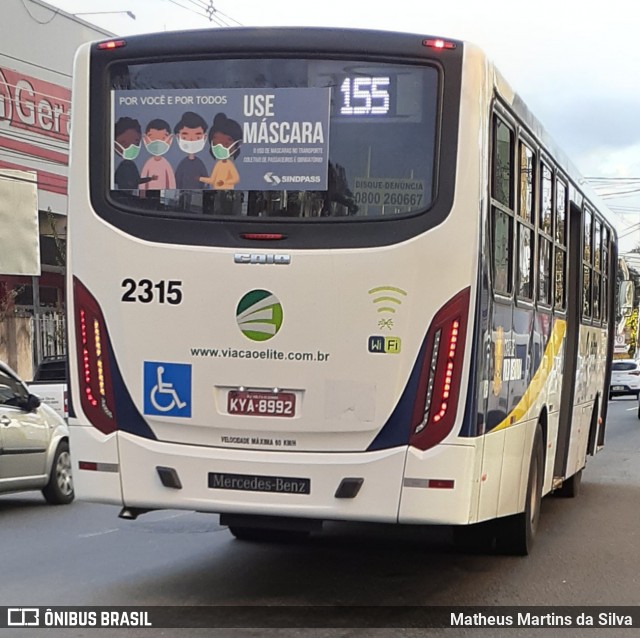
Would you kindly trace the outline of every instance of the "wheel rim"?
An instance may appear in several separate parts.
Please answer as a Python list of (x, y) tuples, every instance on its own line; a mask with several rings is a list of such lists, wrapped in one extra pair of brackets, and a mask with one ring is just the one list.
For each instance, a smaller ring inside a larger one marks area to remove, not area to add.
[(73, 492), (73, 485), (71, 460), (69, 452), (63, 450), (58, 457), (56, 468), (56, 479), (58, 487), (63, 495), (68, 496)]

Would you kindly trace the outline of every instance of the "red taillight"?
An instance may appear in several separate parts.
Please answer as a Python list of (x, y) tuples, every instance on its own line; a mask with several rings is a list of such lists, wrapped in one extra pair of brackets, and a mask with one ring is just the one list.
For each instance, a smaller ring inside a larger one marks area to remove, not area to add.
[(629, 372), (630, 375), (636, 376), (640, 376), (640, 370), (637, 370)]
[(467, 288), (454, 297), (437, 313), (432, 322), (425, 341), (425, 355), (420, 377), (414, 410), (410, 443), (413, 446), (423, 450), (429, 449), (441, 441), (450, 433), (455, 421), (460, 391), (465, 339), (467, 329), (470, 289)]
[(281, 240), (286, 238), (286, 235), (279, 233), (241, 233), (241, 237), (244, 239), (255, 240)]
[(427, 484), (428, 488), (437, 489), (455, 489), (455, 481), (448, 479), (429, 479)]
[(452, 324), (449, 336), (448, 351), (446, 359), (445, 378), (441, 397), (442, 401), (439, 407), (439, 411), (433, 416), (433, 421), (438, 422), (445, 416), (449, 407), (449, 403), (451, 396), (451, 392), (455, 357), (459, 332), (460, 320), (455, 320)]
[(109, 472), (116, 473), (120, 470), (118, 464), (111, 463), (97, 462), (79, 460), (78, 465), (78, 470), (101, 472)]
[(126, 44), (125, 40), (110, 40), (108, 41), (101, 42), (97, 44), (97, 48), (101, 50), (107, 50), (124, 47)]
[(117, 430), (114, 411), (115, 402), (112, 388), (106, 327), (98, 303), (78, 279), (74, 278), (74, 292), (78, 370), (78, 377), (82, 409), (90, 421), (97, 429), (106, 434)]

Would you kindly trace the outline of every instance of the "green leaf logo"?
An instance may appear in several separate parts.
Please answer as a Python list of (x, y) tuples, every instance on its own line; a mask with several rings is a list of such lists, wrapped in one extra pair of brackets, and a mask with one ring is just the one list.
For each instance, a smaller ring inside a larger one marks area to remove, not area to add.
[(283, 319), (283, 312), (281, 304), (275, 295), (269, 291), (258, 289), (249, 292), (242, 297), (236, 309), (236, 319), (240, 329), (246, 337), (254, 341), (267, 341), (277, 334), (281, 327)]

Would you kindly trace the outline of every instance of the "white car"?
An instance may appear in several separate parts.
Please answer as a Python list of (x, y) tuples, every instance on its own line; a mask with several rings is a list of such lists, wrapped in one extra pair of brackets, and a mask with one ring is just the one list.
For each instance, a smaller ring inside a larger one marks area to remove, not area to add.
[(625, 395), (633, 395), (637, 397), (640, 393), (640, 361), (629, 359), (623, 359), (612, 361), (611, 378), (609, 392), (609, 400), (614, 396)]
[(0, 361), (0, 493), (34, 490), (41, 490), (48, 503), (55, 504), (69, 504), (74, 498), (68, 428), (63, 418), (29, 391), (24, 383), (10, 367)]

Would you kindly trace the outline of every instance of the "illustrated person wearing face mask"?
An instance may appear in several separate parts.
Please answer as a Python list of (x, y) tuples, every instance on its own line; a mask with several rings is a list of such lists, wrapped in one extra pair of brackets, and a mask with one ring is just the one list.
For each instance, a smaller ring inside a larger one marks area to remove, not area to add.
[(138, 157), (140, 151), (142, 134), (140, 125), (138, 121), (129, 117), (120, 117), (115, 125), (114, 138), (114, 151), (124, 159), (115, 170), (114, 181), (119, 190), (136, 190), (141, 184), (145, 184), (156, 178), (156, 174), (145, 177), (141, 177), (137, 166), (134, 160)]
[(169, 162), (162, 156), (166, 154), (171, 146), (173, 139), (169, 123), (161, 119), (155, 119), (148, 123), (143, 140), (146, 150), (153, 156), (144, 164), (141, 174), (142, 178), (153, 177), (153, 179), (140, 187), (145, 190), (152, 189), (176, 189), (176, 181), (173, 169)]
[(195, 155), (203, 149), (207, 142), (205, 135), (208, 127), (204, 119), (199, 115), (193, 112), (185, 112), (174, 128), (178, 148), (188, 155), (179, 164), (175, 172), (176, 185), (177, 189), (203, 189), (204, 185), (200, 181), (200, 177), (206, 177), (208, 173), (204, 163)]
[(233, 190), (236, 184), (241, 180), (233, 160), (240, 154), (240, 145), (242, 141), (242, 128), (236, 121), (229, 118), (222, 112), (215, 116), (209, 135), (210, 154), (217, 160), (210, 177), (200, 177), (200, 181), (209, 184), (214, 190)]

